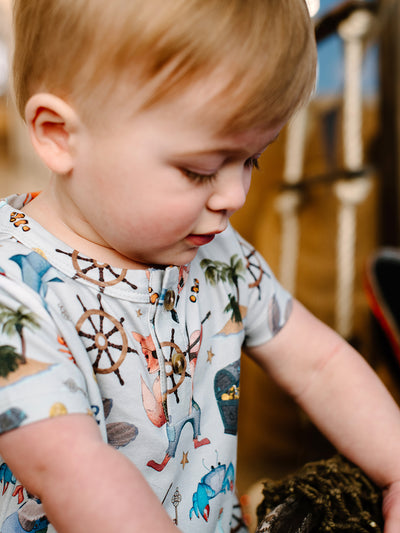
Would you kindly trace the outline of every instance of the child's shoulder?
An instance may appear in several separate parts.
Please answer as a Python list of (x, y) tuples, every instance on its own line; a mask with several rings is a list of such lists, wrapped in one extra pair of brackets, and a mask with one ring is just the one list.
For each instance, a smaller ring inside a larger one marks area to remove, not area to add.
[[(43, 276), (51, 267), (41, 246), (41, 240), (31, 228), (30, 222), (21, 210), (32, 197), (30, 194), (15, 195), (0, 201), (0, 282), (3, 288), (6, 281), (11, 281), (25, 284), (27, 280), (32, 280), (33, 276)], [(31, 232), (33, 236), (28, 236)]]

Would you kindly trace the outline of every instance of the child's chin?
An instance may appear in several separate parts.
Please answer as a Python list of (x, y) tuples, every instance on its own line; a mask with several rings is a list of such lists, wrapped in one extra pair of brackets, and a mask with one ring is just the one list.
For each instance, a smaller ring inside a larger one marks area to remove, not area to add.
[(178, 266), (178, 267), (183, 266), (193, 261), (196, 256), (198, 252), (198, 248), (194, 248), (194, 249), (187, 252), (174, 257), (171, 262), (169, 262), (167, 266), (171, 265)]
[(198, 250), (197, 249), (190, 253), (181, 254), (172, 258), (171, 256), (171, 261), (166, 260), (158, 263), (148, 263), (149, 266), (155, 268), (166, 268), (170, 266), (174, 266), (179, 267), (186, 265), (194, 260), (197, 254)]

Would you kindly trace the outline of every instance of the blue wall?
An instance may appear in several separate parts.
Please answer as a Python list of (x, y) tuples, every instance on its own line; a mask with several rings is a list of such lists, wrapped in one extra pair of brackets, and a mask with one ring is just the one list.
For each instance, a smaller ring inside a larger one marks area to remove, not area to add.
[[(319, 73), (317, 85), (317, 95), (334, 95), (342, 92), (343, 88), (343, 47), (341, 39), (336, 36), (332, 36), (321, 43), (318, 48), (319, 62)], [(366, 54), (363, 69), (363, 91), (366, 96), (376, 94), (378, 85), (378, 50), (376, 45), (370, 47)], [(316, 16), (317, 19), (333, 7), (341, 3), (339, 0), (321, 0), (320, 10)]]

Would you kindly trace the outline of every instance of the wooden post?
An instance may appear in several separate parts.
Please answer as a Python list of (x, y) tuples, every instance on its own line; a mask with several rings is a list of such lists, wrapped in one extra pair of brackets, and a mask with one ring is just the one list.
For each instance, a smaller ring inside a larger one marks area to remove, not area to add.
[(381, 132), (377, 149), (378, 166), (380, 173), (382, 192), (380, 219), (381, 223), (380, 232), (380, 239), (382, 243), (396, 246), (400, 244), (400, 110), (400, 0), (380, 0), (380, 30), (379, 34), (380, 48), (380, 80), (381, 84), (380, 115)]

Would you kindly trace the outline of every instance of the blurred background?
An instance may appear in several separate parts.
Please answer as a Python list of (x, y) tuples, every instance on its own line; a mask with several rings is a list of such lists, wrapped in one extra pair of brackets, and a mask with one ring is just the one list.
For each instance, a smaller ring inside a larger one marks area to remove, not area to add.
[[(318, 45), (319, 63), (318, 84), (311, 104), (295, 117), (260, 160), (260, 171), (256, 170), (246, 206), (233, 217), (233, 224), (266, 258), (282, 283), (319, 318), (337, 330), (362, 352), (384, 381), (396, 399), (400, 401), (400, 385), (398, 366), (391, 349), (372, 316), (365, 291), (365, 273), (370, 255), (383, 246), (398, 247), (400, 237), (399, 202), (400, 171), (399, 156), (400, 134), (400, 0), (308, 0), (313, 17)], [(307, 461), (330, 456), (333, 450), (300, 410), (250, 361), (243, 359), (239, 432), (239, 490), (244, 495), (262, 477), (280, 477), (292, 471)], [(39, 190), (49, 176), (31, 149), (23, 123), (15, 111), (9, 83), (10, 54), (12, 47), (9, 0), (0, 0), (0, 197), (16, 192)]]
[[(372, 314), (367, 296), (366, 279), (371, 257), (384, 247), (399, 247), (399, 219), (400, 37), (400, 0), (363, 0), (310, 0), (318, 45), (319, 69), (316, 92), (308, 108), (295, 117), (261, 159), (259, 172), (255, 172), (252, 186), (246, 206), (233, 217), (234, 225), (265, 257), (282, 283), (317, 316), (349, 340), (373, 366), (398, 402), (400, 398), (399, 362)], [(244, 494), (260, 476), (278, 478), (290, 473), (306, 462), (328, 457), (334, 451), (299, 408), (250, 362), (244, 357), (242, 371), (239, 464), (239, 487)], [(393, 298), (400, 297), (400, 284), (393, 285)]]
[(35, 190), (43, 186), (43, 180), (48, 179), (48, 174), (31, 147), (23, 121), (17, 114), (11, 94), (10, 79), (9, 72), (12, 52), (11, 17), (11, 0), (0, 0), (0, 197), (16, 192), (23, 192), (27, 190)]

